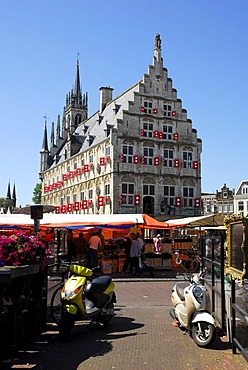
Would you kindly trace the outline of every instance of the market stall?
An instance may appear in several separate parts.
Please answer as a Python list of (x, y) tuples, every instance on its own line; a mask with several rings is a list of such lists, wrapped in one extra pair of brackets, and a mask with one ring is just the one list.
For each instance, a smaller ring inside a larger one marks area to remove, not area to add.
[(200, 240), (203, 234), (205, 234), (206, 229), (211, 229), (216, 228), (223, 227), (224, 223), (224, 216), (217, 214), (213, 214), (209, 215), (194, 217), (190, 217), (178, 219), (171, 219), (166, 221), (168, 225), (173, 228), (172, 238), (173, 240), (172, 268), (179, 268), (180, 266), (176, 264), (176, 259), (180, 254), (180, 258), (185, 261), (188, 265), (195, 266), (196, 264), (197, 252), (191, 249), (193, 248), (200, 250)]
[[(157, 230), (170, 229), (167, 223), (161, 222), (145, 214), (114, 214), (110, 215), (76, 214), (44, 214), (40, 222), (40, 231), (39, 236), (44, 239), (44, 233), (51, 229), (58, 230), (60, 234), (55, 243), (50, 242), (56, 258), (56, 252), (61, 251), (66, 251), (66, 233), (70, 228), (76, 236), (81, 229), (88, 240), (91, 234), (98, 228), (102, 228), (106, 241), (105, 248), (99, 251), (99, 261), (101, 264), (103, 272), (107, 273), (114, 272), (121, 272), (125, 257), (121, 243), (116, 243), (116, 239), (121, 239), (130, 232), (136, 232), (138, 231), (144, 235), (148, 234), (148, 230), (153, 230), (154, 234)], [(0, 227), (6, 228), (10, 226), (23, 227), (32, 230), (33, 226), (33, 221), (28, 214), (12, 214), (7, 215), (0, 215)], [(153, 254), (153, 247), (149, 244), (150, 239), (148, 237), (146, 247), (148, 255), (145, 257), (149, 258), (149, 263), (155, 267), (163, 267), (163, 262), (168, 254), (157, 255)], [(164, 248), (161, 252), (166, 251), (165, 246)]]

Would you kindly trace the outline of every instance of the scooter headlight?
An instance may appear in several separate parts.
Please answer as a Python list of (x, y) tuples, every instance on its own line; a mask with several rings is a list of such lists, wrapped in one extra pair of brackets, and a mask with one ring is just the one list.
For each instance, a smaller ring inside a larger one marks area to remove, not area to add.
[(78, 286), (80, 287), (77, 287), (74, 291), (62, 289), (61, 294), (62, 299), (71, 299), (75, 297), (80, 291), (82, 288), (82, 286)]
[(203, 292), (201, 287), (199, 286), (195, 286), (193, 289), (193, 294), (196, 299), (199, 303), (201, 303), (203, 298)]

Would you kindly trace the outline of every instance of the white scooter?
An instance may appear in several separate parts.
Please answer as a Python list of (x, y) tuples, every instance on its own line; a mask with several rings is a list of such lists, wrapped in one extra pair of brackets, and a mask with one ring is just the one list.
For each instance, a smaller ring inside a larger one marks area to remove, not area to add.
[[(171, 301), (174, 307), (170, 311), (171, 317), (176, 320), (174, 325), (186, 330), (190, 333), (197, 345), (201, 347), (205, 347), (211, 344), (214, 340), (216, 336), (216, 330), (214, 317), (212, 316), (211, 311), (210, 298), (209, 293), (203, 283), (203, 279), (205, 271), (203, 271), (198, 274), (185, 273), (185, 280), (190, 281), (185, 287), (185, 282), (179, 282), (174, 285), (172, 289)], [(176, 262), (180, 264), (182, 261), (178, 258)]]

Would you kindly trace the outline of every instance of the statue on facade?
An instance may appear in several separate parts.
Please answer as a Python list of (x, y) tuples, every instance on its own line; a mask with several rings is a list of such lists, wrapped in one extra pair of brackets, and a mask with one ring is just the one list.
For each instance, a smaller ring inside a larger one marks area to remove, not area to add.
[(160, 34), (157, 34), (155, 38), (155, 47), (161, 48), (161, 41)]

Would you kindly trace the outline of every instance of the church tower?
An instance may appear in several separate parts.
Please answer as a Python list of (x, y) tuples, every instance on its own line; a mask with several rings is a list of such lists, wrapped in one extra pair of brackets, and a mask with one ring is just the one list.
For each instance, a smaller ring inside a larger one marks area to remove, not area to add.
[(64, 139), (67, 139), (66, 135), (67, 136), (66, 132), (72, 135), (81, 122), (85, 121), (88, 117), (88, 98), (87, 93), (82, 95), (81, 87), (80, 82), (79, 61), (79, 57), (77, 57), (76, 70), (76, 74), (75, 78), (74, 87), (66, 96), (66, 104), (64, 108), (63, 127), (62, 129), (63, 131), (62, 135)]
[(48, 143), (47, 120), (45, 116), (45, 123), (42, 146), (40, 153), (40, 179), (43, 180), (43, 173), (51, 167), (54, 162), (55, 164), (59, 160), (61, 149), (67, 141), (70, 141), (71, 154), (78, 150), (78, 143), (73, 140), (73, 135), (78, 126), (88, 118), (88, 94), (82, 94), (82, 91), (80, 81), (79, 60), (79, 56), (77, 56), (76, 71), (74, 86), (72, 90), (66, 95), (66, 103), (63, 110), (62, 129), (61, 128), (60, 114), (57, 118), (56, 133), (55, 130), (55, 125), (52, 121), (50, 140), (50, 148)]

